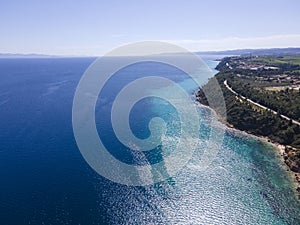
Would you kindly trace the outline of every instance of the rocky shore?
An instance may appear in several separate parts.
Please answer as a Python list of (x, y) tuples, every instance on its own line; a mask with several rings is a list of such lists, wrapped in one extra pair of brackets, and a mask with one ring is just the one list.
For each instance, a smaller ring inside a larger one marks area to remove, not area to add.
[[(219, 115), (217, 113), (215, 114), (219, 117), (219, 121), (226, 125), (228, 128), (237, 130), (241, 132), (245, 132), (248, 135), (250, 135), (263, 141), (273, 145), (274, 147), (278, 149), (278, 152), (281, 157), (282, 160), (285, 164), (287, 168), (286, 168), (289, 172), (293, 181), (294, 181), (296, 193), (297, 196), (300, 201), (300, 168), (299, 166), (294, 159), (299, 149), (293, 147), (288, 145), (283, 145), (277, 142), (270, 137), (266, 137), (257, 135), (255, 133), (247, 131), (248, 130), (241, 130), (237, 128), (232, 124), (227, 121)], [(196, 96), (197, 102), (203, 106), (207, 107), (215, 112), (215, 110), (210, 107), (209, 106), (206, 101), (203, 101), (200, 96), (196, 93)]]
[(297, 164), (293, 159), (296, 155), (299, 150), (291, 146), (285, 145), (287, 146), (280, 145), (282, 146), (278, 147), (280, 150), (280, 154), (283, 158), (284, 161), (289, 168), (292, 172), (294, 176), (295, 181), (297, 182), (297, 186), (296, 191), (297, 189), (299, 200), (300, 198), (300, 168)]

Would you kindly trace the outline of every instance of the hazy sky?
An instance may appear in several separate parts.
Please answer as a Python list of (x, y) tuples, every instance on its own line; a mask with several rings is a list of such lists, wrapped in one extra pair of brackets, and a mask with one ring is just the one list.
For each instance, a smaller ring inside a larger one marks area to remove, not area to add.
[(300, 47), (300, 0), (253, 0), (249, 1), (235, 0), (218, 1), (214, 0), (203, 1), (199, 0), (166, 1), (126, 0), (109, 0), (105, 1), (97, 0), (72, 0), (10, 0), (0, 2), (0, 53), (32, 53), (74, 55), (100, 55), (120, 45), (136, 41), (151, 40), (163, 40), (178, 44), (193, 51), (218, 50), (244, 48), (277, 47)]

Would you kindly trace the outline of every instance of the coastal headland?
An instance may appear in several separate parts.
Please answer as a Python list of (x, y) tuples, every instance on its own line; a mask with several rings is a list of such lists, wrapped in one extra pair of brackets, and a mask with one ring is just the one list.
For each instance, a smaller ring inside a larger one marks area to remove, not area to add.
[[(262, 54), (258, 55), (245, 55), (226, 57), (222, 59), (216, 68), (219, 72), (215, 76), (219, 83), (223, 92), (226, 108), (226, 116), (219, 114), (217, 105), (211, 108), (219, 115), (219, 119), (229, 127), (243, 131), (260, 138), (276, 146), (280, 155), (287, 166), (296, 184), (299, 200), (300, 198), (300, 96), (300, 55), (291, 53)], [(209, 106), (208, 101), (205, 95), (205, 89), (212, 88), (209, 80), (208, 83), (201, 87), (196, 95), (198, 100), (201, 104)]]

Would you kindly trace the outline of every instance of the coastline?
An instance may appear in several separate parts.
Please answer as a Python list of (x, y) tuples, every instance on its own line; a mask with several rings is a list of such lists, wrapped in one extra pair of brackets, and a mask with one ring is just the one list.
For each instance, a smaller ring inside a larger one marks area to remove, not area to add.
[(269, 138), (270, 137), (256, 135), (252, 133), (242, 130), (240, 130), (231, 124), (225, 119), (220, 117), (215, 111), (215, 110), (207, 105), (203, 104), (197, 99), (196, 102), (203, 107), (207, 108), (213, 112), (217, 117), (219, 122), (220, 122), (225, 125), (228, 129), (234, 132), (238, 132), (260, 141), (264, 143), (265, 144), (272, 146), (274, 150), (279, 157), (282, 164), (288, 173), (290, 177), (294, 191), (295, 195), (300, 202), (300, 173), (292, 171), (288, 164), (287, 164), (285, 159), (286, 159), (287, 154), (286, 149), (290, 147), (291, 146), (286, 146), (279, 143)]

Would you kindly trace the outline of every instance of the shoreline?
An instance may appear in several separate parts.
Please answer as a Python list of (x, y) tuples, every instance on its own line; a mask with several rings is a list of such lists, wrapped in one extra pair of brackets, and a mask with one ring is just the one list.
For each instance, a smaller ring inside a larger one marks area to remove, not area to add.
[(197, 100), (196, 102), (202, 107), (208, 108), (210, 110), (217, 116), (219, 122), (226, 126), (226, 128), (234, 132), (238, 132), (253, 138), (260, 141), (273, 147), (274, 151), (276, 151), (276, 155), (277, 153), (280, 158), (280, 162), (281, 161), (285, 169), (289, 175), (291, 180), (294, 192), (298, 200), (300, 201), (300, 173), (292, 171), (290, 167), (287, 164), (285, 158), (287, 155), (286, 150), (289, 146), (284, 145), (274, 141), (268, 137), (264, 136), (255, 135), (255, 134), (236, 128), (218, 115), (212, 108), (208, 106), (203, 104)]

